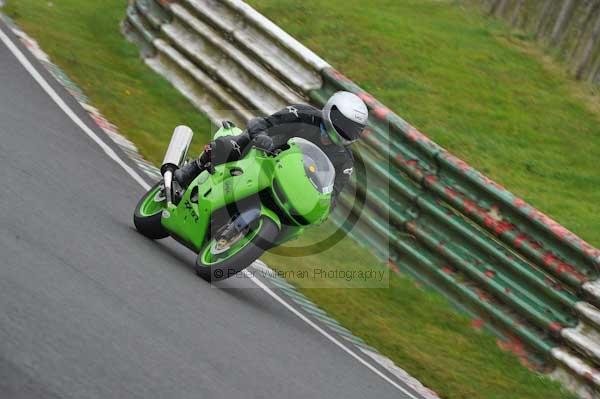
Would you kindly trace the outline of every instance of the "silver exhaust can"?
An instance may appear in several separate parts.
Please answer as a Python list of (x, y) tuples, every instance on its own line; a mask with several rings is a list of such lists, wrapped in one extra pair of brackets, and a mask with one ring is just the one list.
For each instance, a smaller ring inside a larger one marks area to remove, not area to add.
[(167, 169), (175, 169), (181, 166), (187, 155), (193, 135), (192, 130), (186, 126), (177, 126), (174, 131), (168, 148), (161, 167), (161, 173), (164, 174)]
[(174, 131), (160, 170), (164, 178), (165, 194), (168, 206), (171, 206), (172, 202), (172, 181), (174, 171), (180, 167), (186, 158), (193, 135), (192, 130), (186, 126), (177, 126)]

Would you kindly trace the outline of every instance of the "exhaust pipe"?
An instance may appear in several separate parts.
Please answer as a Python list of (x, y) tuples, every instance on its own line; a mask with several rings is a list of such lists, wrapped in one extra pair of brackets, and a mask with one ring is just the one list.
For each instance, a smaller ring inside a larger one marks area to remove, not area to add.
[(192, 130), (186, 126), (177, 126), (174, 131), (168, 148), (161, 167), (162, 174), (167, 168), (172, 168), (176, 169), (180, 167), (186, 156), (193, 136)]
[(180, 167), (186, 158), (193, 135), (192, 130), (186, 126), (177, 126), (174, 131), (160, 170), (164, 178), (166, 199), (169, 206), (172, 204), (172, 180), (174, 171)]

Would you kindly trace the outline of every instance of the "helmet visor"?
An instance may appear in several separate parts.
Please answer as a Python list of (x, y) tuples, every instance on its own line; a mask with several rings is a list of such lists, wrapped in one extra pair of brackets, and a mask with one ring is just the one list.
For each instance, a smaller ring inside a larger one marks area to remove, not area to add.
[(342, 114), (336, 106), (333, 106), (331, 110), (330, 116), (332, 124), (337, 133), (345, 139), (351, 142), (355, 141), (359, 138), (361, 133), (365, 129), (365, 124), (354, 121), (347, 117)]

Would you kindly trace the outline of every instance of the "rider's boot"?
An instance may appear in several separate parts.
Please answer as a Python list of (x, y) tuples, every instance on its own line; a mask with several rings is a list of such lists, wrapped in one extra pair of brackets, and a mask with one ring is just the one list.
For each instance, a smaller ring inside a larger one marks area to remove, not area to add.
[(211, 157), (212, 152), (215, 145), (213, 141), (205, 145), (204, 150), (198, 158), (189, 162), (179, 169), (175, 171), (174, 178), (184, 190), (189, 186), (189, 185), (202, 171), (207, 170), (212, 174), (214, 170)]
[(198, 160), (192, 160), (186, 164), (181, 168), (176, 170), (174, 174), (174, 178), (179, 184), (183, 189), (187, 188), (192, 181), (205, 169), (200, 166)]

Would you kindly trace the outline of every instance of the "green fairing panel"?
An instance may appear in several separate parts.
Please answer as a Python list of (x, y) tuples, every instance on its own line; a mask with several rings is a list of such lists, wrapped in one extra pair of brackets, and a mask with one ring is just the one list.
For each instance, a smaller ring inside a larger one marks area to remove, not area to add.
[(162, 224), (172, 235), (177, 237), (187, 245), (192, 250), (199, 251), (202, 245), (207, 232), (210, 219), (209, 217), (211, 206), (200, 200), (201, 207), (198, 203), (193, 202), (190, 197), (195, 194), (195, 190), (187, 190), (177, 206), (172, 205), (164, 212), (161, 220)]
[[(290, 148), (282, 153), (275, 162), (275, 180), (285, 198), (278, 198), (281, 196), (275, 189), (275, 195), (279, 200), (278, 202), (293, 219), (297, 219), (293, 215), (302, 215), (306, 222), (313, 224), (318, 224), (323, 222), (329, 213), (331, 202), (331, 189), (328, 188), (326, 193), (320, 192), (317, 188), (309, 175), (311, 172), (307, 170), (305, 161), (309, 158), (302, 151), (299, 144), (300, 140), (305, 143), (305, 140), (294, 138), (288, 142)], [(319, 172), (315, 168), (312, 173)], [(299, 176), (305, 176), (308, 178), (303, 179)], [(324, 158), (326, 156), (321, 153)]]
[[(216, 166), (215, 173), (211, 175), (206, 171), (202, 172), (191, 184), (178, 205), (170, 208), (168, 218), (162, 217), (162, 225), (173, 234), (187, 243), (189, 247), (197, 251), (202, 248), (209, 224), (210, 216), (214, 211), (227, 205), (241, 200), (271, 186), (272, 162), (253, 148), (244, 159), (238, 161)], [(197, 202), (191, 199), (197, 192)], [(278, 219), (271, 217), (277, 223)], [(189, 239), (182, 239), (189, 236)]]
[[(288, 141), (289, 147), (276, 156), (268, 155), (262, 151), (252, 148), (242, 160), (216, 166), (214, 175), (204, 171), (191, 183), (177, 206), (172, 205), (163, 213), (162, 224), (168, 231), (191, 249), (199, 252), (206, 243), (211, 215), (228, 204), (239, 202), (266, 189), (271, 190), (273, 186), (278, 186), (278, 190), (273, 190), (278, 204), (290, 219), (300, 224), (317, 224), (323, 222), (329, 214), (333, 181), (335, 174), (329, 160), (314, 144), (302, 139), (295, 138)], [(261, 204), (261, 213), (272, 220), (281, 228), (281, 222), (275, 209), (269, 209), (266, 204)], [(297, 226), (285, 233), (286, 238), (294, 238), (303, 230)], [(240, 133), (238, 128), (218, 130), (223, 135)]]

